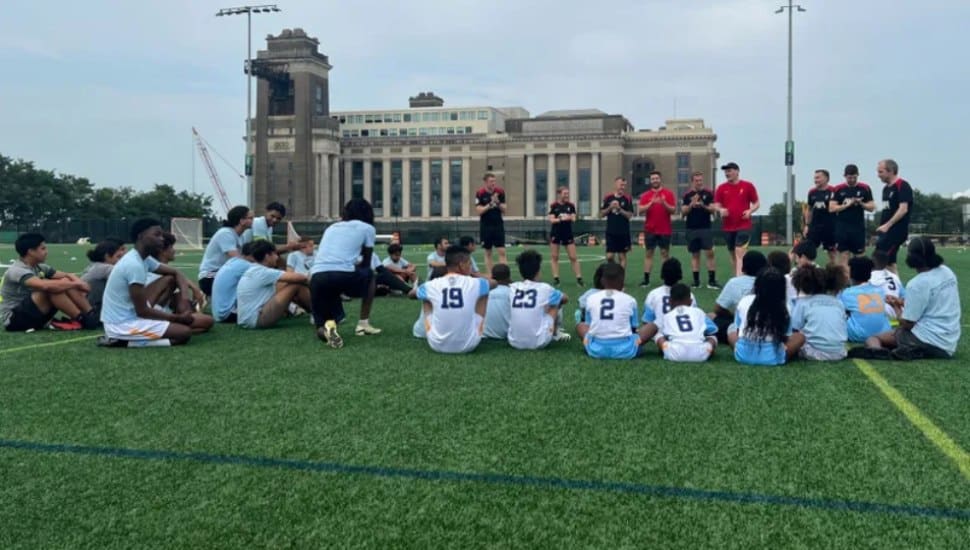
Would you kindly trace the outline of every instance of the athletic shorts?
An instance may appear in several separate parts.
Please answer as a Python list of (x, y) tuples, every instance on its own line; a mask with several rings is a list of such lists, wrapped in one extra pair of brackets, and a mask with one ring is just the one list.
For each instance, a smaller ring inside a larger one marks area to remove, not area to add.
[(671, 235), (662, 235), (647, 233), (645, 236), (645, 248), (648, 250), (652, 250), (658, 247), (665, 250), (669, 250), (671, 242)]
[(206, 296), (211, 298), (214, 280), (214, 277), (207, 277), (203, 278), (200, 278), (198, 282), (200, 288)]
[(817, 226), (810, 227), (805, 239), (809, 240), (817, 246), (821, 246), (825, 251), (831, 251), (836, 249), (835, 228), (831, 226)]
[(12, 332), (23, 332), (29, 330), (36, 330), (44, 328), (53, 318), (58, 310), (52, 306), (50, 311), (46, 313), (41, 312), (29, 293), (22, 300), (12, 311), (5, 330)]
[(899, 249), (906, 241), (908, 237), (908, 230), (896, 230), (894, 226), (887, 232), (879, 235), (875, 246), (876, 250), (882, 251), (886, 253), (889, 259), (889, 264), (893, 264), (897, 263), (897, 256)]
[(312, 310), (315, 325), (319, 327), (324, 325), (327, 320), (333, 320), (339, 323), (345, 316), (341, 294), (353, 297), (365, 297), (375, 273), (369, 269), (358, 269), (352, 272), (332, 271), (314, 273), (310, 280), (310, 286)]
[(838, 351), (820, 350), (815, 348), (806, 342), (799, 351), (799, 356), (804, 359), (816, 361), (837, 361), (847, 358), (847, 353), (844, 348)]
[(149, 319), (137, 318), (136, 319), (120, 323), (104, 323), (105, 334), (110, 338), (129, 341), (138, 341), (157, 340), (163, 338), (165, 333), (170, 325), (169, 321)]
[(691, 253), (696, 253), (702, 250), (713, 250), (713, 242), (712, 231), (708, 228), (703, 228), (701, 229), (688, 229), (686, 234), (688, 251)]
[(733, 251), (737, 248), (747, 248), (750, 241), (750, 230), (740, 230), (738, 231), (725, 231), (724, 235), (727, 251)]
[(452, 340), (440, 340), (436, 338), (430, 325), (431, 321), (431, 316), (425, 316), (426, 339), (431, 349), (439, 353), (454, 354), (470, 353), (476, 349), (482, 340), (484, 319), (476, 313), (473, 315), (471, 324), (464, 333), (456, 331), (449, 331)]
[(664, 359), (675, 362), (704, 362), (709, 359), (713, 351), (711, 343), (706, 341), (702, 343), (693, 342), (667, 341), (662, 347)]
[(495, 247), (500, 248), (505, 248), (505, 238), (504, 225), (490, 225), (480, 224), (480, 229), (481, 243), (483, 248), (489, 250)]
[(841, 226), (836, 228), (835, 234), (836, 236), (836, 249), (841, 252), (848, 252), (857, 255), (865, 253), (866, 244), (866, 233), (864, 227), (849, 227)]
[(570, 245), (575, 243), (574, 237), (571, 231), (565, 233), (552, 233), (550, 239), (550, 244), (563, 245)]
[(632, 334), (628, 337), (604, 339), (599, 339), (587, 336), (584, 341), (584, 346), (588, 355), (592, 358), (603, 359), (634, 359), (639, 353), (639, 338), (636, 334)]
[(631, 239), (629, 233), (622, 233), (614, 234), (606, 233), (606, 253), (625, 253), (629, 251), (631, 247)]
[(949, 359), (951, 356), (946, 351), (924, 342), (914, 335), (910, 329), (898, 328), (894, 330), (894, 334), (896, 341), (896, 347), (891, 352), (891, 358), (899, 360), (934, 359)]

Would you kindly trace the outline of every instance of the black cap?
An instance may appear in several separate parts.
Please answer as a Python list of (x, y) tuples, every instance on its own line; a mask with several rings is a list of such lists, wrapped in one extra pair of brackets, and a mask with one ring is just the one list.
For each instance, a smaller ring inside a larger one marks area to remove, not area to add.
[(858, 167), (854, 164), (846, 164), (844, 171), (844, 176), (858, 176), (859, 172)]
[(733, 162), (729, 162), (726, 164), (721, 166), (721, 169), (724, 170), (731, 169), (738, 170), (740, 169), (738, 164), (737, 163), (732, 161)]

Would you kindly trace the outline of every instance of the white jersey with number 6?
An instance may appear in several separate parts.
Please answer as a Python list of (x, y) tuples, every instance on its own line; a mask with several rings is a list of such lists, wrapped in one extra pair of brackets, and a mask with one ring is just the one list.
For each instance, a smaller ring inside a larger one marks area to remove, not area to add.
[[(653, 322), (659, 325), (659, 320), (672, 309), (669, 302), (671, 287), (667, 285), (663, 285), (648, 293), (644, 302), (643, 322)], [(696, 306), (696, 300), (691, 293), (691, 305)]]
[(465, 353), (474, 350), (482, 339), (483, 319), (476, 312), (475, 308), (477, 300), (482, 297), (487, 297), (490, 290), (488, 280), (456, 274), (449, 274), (420, 285), (417, 292), (418, 299), (431, 304), (433, 312), (426, 317), (426, 338), (432, 350), (444, 353)]
[(548, 345), (551, 341), (555, 327), (554, 318), (547, 313), (547, 308), (559, 306), (562, 300), (562, 293), (547, 283), (527, 280), (510, 284), (509, 298), (511, 307), (509, 328), (507, 336), (509, 344), (516, 349), (539, 349)]
[(588, 297), (586, 301), (586, 321), (589, 325), (588, 338), (606, 339), (627, 338), (631, 336), (632, 332), (638, 325), (638, 318), (637, 314), (638, 306), (636, 299), (621, 291), (609, 289), (599, 291)]
[(669, 360), (686, 362), (705, 361), (709, 358), (713, 348), (705, 337), (717, 334), (717, 327), (700, 308), (692, 306), (678, 306), (663, 316), (658, 324), (659, 330), (658, 336), (663, 336), (667, 341), (663, 349), (665, 358)]

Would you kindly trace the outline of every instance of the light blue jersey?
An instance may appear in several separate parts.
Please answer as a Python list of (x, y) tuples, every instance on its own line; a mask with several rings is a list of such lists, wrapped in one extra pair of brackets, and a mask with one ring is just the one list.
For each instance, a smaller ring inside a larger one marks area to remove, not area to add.
[(431, 279), (433, 268), (432, 263), (438, 263), (444, 266), (445, 262), (445, 255), (439, 255), (435, 249), (427, 256), (428, 270), (427, 279)]
[(313, 260), (313, 256), (308, 256), (298, 249), (289, 253), (287, 257), (287, 267), (292, 268), (294, 272), (305, 275), (309, 275)]
[(241, 239), (243, 244), (258, 240), (266, 240), (273, 243), (273, 227), (268, 224), (265, 216), (264, 216), (254, 218), (251, 228), (244, 231)]
[[(740, 363), (750, 365), (774, 366), (786, 364), (786, 352), (784, 343), (775, 341), (770, 335), (766, 338), (759, 338), (749, 330), (747, 323), (747, 315), (756, 296), (748, 294), (739, 301), (735, 314), (735, 320), (734, 324), (737, 328), (739, 337), (734, 352), (735, 359)], [(784, 335), (790, 336), (792, 331), (790, 322)]]
[(117, 324), (132, 321), (138, 318), (134, 305), (131, 300), (129, 286), (136, 284), (146, 286), (148, 272), (152, 272), (161, 265), (157, 260), (150, 256), (143, 259), (135, 248), (132, 248), (116, 263), (107, 280), (102, 300), (102, 307), (100, 317), (103, 324)]
[(489, 294), (484, 326), (484, 338), (506, 340), (510, 323), (511, 312), (510, 301), (510, 287), (506, 285), (499, 285), (492, 289)]
[(955, 352), (961, 333), (961, 306), (957, 280), (953, 272), (945, 264), (936, 268), (917, 274), (906, 286), (906, 300), (902, 314), (902, 319), (915, 323), (912, 332), (921, 341), (941, 349), (952, 356)]
[(792, 313), (791, 323), (793, 329), (802, 333), (806, 339), (806, 344), (815, 350), (835, 356), (844, 352), (846, 342), (848, 338), (846, 314), (842, 302), (834, 296), (822, 294), (818, 295), (804, 296), (798, 299)]
[(313, 274), (324, 272), (355, 272), (356, 263), (361, 254), (361, 248), (374, 248), (376, 233), (375, 227), (359, 220), (352, 220), (334, 223), (326, 229), (321, 239), (318, 252), (310, 271)]
[(242, 276), (253, 264), (242, 257), (234, 257), (229, 260), (216, 274), (213, 282), (211, 304), (213, 316), (216, 321), (224, 321), (229, 315), (237, 310), (237, 287)]
[(214, 276), (217, 271), (228, 261), (230, 252), (239, 252), (243, 243), (240, 235), (235, 232), (232, 228), (226, 227), (222, 227), (211, 237), (209, 242), (206, 247), (199, 269), (199, 278), (205, 278)]
[(260, 264), (252, 264), (240, 278), (237, 290), (237, 324), (247, 328), (257, 328), (259, 313), (263, 306), (275, 295), (277, 282), (284, 272), (280, 270), (264, 266)]
[(751, 294), (756, 278), (748, 275), (741, 275), (729, 279), (716, 300), (717, 305), (730, 312), (734, 312), (742, 298)]
[(869, 283), (848, 287), (840, 293), (839, 297), (848, 315), (848, 341), (853, 342), (864, 342), (867, 338), (890, 330), (889, 318), (886, 314), (884, 295), (884, 290)]

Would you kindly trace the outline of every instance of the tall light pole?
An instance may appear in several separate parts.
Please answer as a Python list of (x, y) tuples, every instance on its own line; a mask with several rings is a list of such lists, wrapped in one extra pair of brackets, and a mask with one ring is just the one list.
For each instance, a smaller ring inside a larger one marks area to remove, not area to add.
[(792, 83), (793, 17), (794, 9), (801, 13), (806, 11), (801, 5), (793, 4), (793, 0), (788, 0), (787, 6), (781, 6), (774, 12), (778, 14), (783, 13), (787, 8), (788, 14), (788, 64), (787, 109), (787, 139), (785, 145), (786, 185), (786, 241), (789, 245), (793, 243), (793, 227), (794, 181), (793, 176), (794, 154), (794, 148), (792, 122)]
[(247, 14), (247, 50), (245, 70), (247, 77), (247, 98), (245, 139), (245, 171), (247, 182), (247, 205), (253, 207), (255, 201), (253, 179), (253, 155), (251, 151), (251, 126), (252, 80), (251, 34), (252, 30), (251, 19), (253, 14), (277, 12), (282, 11), (274, 4), (267, 5), (241, 6), (220, 9), (215, 15), (219, 17), (224, 16)]

